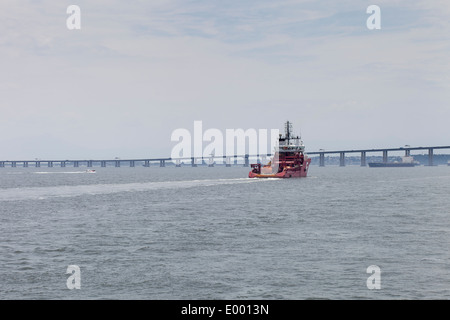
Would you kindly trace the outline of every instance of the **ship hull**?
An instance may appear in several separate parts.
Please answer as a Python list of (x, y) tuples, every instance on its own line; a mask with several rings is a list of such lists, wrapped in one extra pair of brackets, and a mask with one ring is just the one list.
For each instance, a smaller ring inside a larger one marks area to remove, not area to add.
[(309, 166), (311, 159), (308, 158), (305, 162), (305, 164), (299, 167), (295, 168), (286, 168), (282, 171), (277, 173), (257, 173), (250, 171), (249, 174), (249, 178), (296, 178), (307, 177)]

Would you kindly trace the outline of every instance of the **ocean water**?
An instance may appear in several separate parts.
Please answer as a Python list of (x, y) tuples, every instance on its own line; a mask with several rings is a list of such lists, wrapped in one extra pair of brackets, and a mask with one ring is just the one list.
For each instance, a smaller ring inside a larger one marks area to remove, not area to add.
[[(247, 179), (248, 167), (202, 167), (98, 168), (95, 174), (85, 173), (83, 168), (0, 168), (0, 299), (243, 299), (450, 299), (450, 167), (378, 168), (359, 167), (311, 166), (308, 178), (279, 180)], [(80, 289), (68, 289), (68, 265), (79, 266)], [(380, 267), (379, 281), (380, 289), (369, 289), (367, 268), (373, 265)]]

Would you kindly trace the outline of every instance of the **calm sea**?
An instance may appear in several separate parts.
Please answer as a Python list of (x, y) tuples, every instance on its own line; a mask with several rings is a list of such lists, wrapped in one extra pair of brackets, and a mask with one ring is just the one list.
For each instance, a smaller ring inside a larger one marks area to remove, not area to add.
[[(87, 173), (81, 168), (0, 168), (0, 299), (301, 299), (450, 299), (450, 166), (402, 168), (320, 167), (312, 166), (308, 178), (279, 180), (247, 179), (249, 168), (239, 167), (96, 168), (96, 174)], [(67, 280), (71, 275), (66, 273), (69, 265), (79, 266), (80, 289), (68, 289)], [(367, 268), (373, 265), (380, 267), (379, 281), (380, 289), (369, 289)]]

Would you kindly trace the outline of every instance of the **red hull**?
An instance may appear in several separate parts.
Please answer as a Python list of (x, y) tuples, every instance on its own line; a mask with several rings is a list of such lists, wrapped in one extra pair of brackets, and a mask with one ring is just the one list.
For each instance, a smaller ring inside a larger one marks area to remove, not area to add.
[(307, 158), (302, 165), (298, 166), (291, 166), (293, 167), (288, 166), (284, 167), (281, 172), (275, 173), (261, 173), (261, 170), (253, 170), (249, 172), (249, 178), (294, 178), (307, 177), (309, 166), (311, 159)]

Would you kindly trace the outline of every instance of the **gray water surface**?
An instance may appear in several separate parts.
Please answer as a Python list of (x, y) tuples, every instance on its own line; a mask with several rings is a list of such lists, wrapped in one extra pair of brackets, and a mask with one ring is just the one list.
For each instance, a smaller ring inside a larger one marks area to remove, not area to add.
[[(96, 168), (96, 174), (87, 173), (81, 168), (0, 168), (0, 299), (450, 299), (450, 167), (379, 168), (343, 167), (318, 167), (312, 166), (308, 178), (279, 180), (247, 179), (249, 168), (237, 167)], [(381, 268), (381, 289), (368, 290), (366, 282), (370, 274), (365, 271), (371, 264)], [(69, 276), (66, 272), (68, 265), (80, 266), (81, 289), (69, 290), (66, 283)]]

